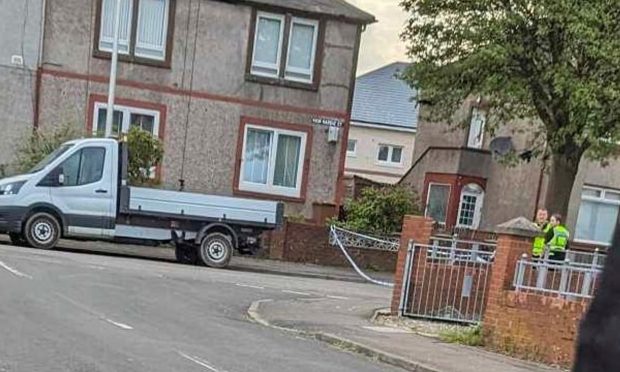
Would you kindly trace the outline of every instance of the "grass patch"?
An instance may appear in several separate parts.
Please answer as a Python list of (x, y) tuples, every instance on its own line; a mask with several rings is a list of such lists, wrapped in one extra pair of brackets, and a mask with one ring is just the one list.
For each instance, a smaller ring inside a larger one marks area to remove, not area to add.
[(480, 326), (471, 326), (473, 327), (461, 328), (462, 327), (442, 331), (439, 335), (439, 338), (443, 341), (449, 343), (453, 343), (465, 345), (470, 346), (483, 346), (484, 344), (482, 329)]

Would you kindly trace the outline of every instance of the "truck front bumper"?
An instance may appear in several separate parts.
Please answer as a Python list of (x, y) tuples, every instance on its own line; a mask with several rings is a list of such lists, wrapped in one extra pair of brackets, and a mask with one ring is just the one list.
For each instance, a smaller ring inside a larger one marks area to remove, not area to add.
[(22, 207), (6, 206), (0, 206), (0, 233), (22, 233), (22, 224), (27, 212), (27, 208)]

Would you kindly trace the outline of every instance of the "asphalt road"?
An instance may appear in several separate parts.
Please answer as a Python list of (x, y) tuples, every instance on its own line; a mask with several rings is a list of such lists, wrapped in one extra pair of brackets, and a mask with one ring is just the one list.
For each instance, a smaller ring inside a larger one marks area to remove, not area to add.
[(360, 356), (335, 349), (317, 341), (302, 338), (250, 322), (246, 317), (246, 309), (254, 300), (323, 297), (335, 302), (345, 298), (386, 298), (386, 290), (371, 285), (192, 267), (168, 262), (109, 256), (69, 251), (44, 251), (0, 245), (0, 372), (68, 371), (83, 372), (116, 371), (190, 371), (231, 372), (254, 371), (397, 371), (390, 367)]

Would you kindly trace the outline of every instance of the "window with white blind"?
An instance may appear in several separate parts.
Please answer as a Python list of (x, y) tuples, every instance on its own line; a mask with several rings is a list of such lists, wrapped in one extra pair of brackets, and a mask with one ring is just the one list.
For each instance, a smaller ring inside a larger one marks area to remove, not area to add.
[[(165, 61), (167, 57), (166, 53), (171, 9), (173, 0), (121, 0), (121, 9), (119, 43), (119, 53), (131, 57), (159, 61)], [(103, 0), (100, 12), (100, 28), (98, 50), (111, 53), (113, 44), (115, 7), (116, 0)]]
[(319, 21), (315, 20), (262, 12), (257, 12), (253, 40), (252, 60), (250, 70), (252, 75), (303, 83), (312, 83), (314, 79), (314, 74), (319, 28)]
[(584, 186), (582, 190), (581, 201), (575, 232), (575, 240), (585, 243), (599, 244), (607, 246), (611, 245), (614, 233), (620, 207), (620, 191), (594, 187)]
[(245, 126), (239, 182), (239, 190), (294, 197), (300, 197), (303, 172), (303, 165), (306, 146), (307, 133), (249, 124)]

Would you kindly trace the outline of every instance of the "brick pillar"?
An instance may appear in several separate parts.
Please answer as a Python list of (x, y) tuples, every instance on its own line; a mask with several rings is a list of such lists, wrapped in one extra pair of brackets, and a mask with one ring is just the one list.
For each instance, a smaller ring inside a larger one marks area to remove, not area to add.
[(422, 216), (405, 216), (403, 223), (400, 246), (394, 277), (394, 283), (393, 294), (391, 304), (391, 311), (393, 315), (398, 315), (398, 311), (403, 284), (403, 278), (409, 242), (411, 240), (416, 244), (429, 244), (433, 228), (433, 220)]
[(488, 300), (484, 315), (484, 320), (483, 324), (485, 332), (492, 332), (495, 324), (495, 317), (502, 317), (501, 308), (503, 305), (504, 291), (511, 290), (515, 273), (517, 261), (521, 258), (524, 253), (530, 255), (534, 237), (540, 234), (540, 231), (534, 223), (523, 217), (519, 217), (498, 226), (497, 231), (497, 245), (496, 252), (493, 264), (488, 292)]

